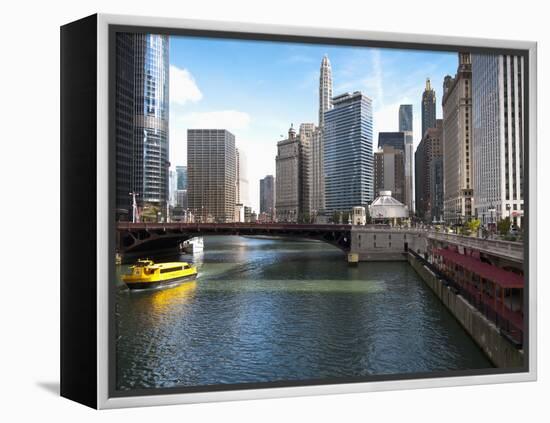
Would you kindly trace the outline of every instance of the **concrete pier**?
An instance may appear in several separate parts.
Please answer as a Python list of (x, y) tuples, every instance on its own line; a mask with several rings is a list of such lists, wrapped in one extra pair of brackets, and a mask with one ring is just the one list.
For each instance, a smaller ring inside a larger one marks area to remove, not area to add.
[(503, 368), (524, 368), (524, 355), (523, 350), (518, 349), (506, 338), (502, 336), (498, 328), (478, 311), (461, 296), (457, 294), (449, 287), (445, 286), (439, 278), (419, 260), (412, 254), (408, 254), (408, 261), (415, 270), (447, 308), (476, 342), (495, 366)]

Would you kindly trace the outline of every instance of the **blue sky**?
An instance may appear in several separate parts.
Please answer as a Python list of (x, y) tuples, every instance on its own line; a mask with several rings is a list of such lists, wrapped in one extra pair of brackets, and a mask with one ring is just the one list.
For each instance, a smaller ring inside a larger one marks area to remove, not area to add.
[(188, 128), (226, 128), (235, 135), (237, 145), (247, 156), (251, 204), (257, 211), (259, 202), (259, 179), (268, 174), (275, 174), (276, 144), (282, 134), (286, 134), (291, 123), (296, 127), (305, 122), (318, 123), (318, 84), (320, 63), (324, 54), (328, 54), (333, 70), (334, 95), (360, 90), (374, 101), (374, 147), (377, 143), (378, 131), (398, 131), (398, 109), (400, 104), (413, 104), (415, 144), (420, 141), (420, 101), (426, 78), (430, 77), (437, 96), (437, 116), (441, 117), (441, 89), (444, 75), (456, 73), (457, 55), (453, 53), (316, 45), (234, 40), (222, 40), (192, 37), (170, 37), (170, 159), (172, 166), (186, 164), (186, 132)]

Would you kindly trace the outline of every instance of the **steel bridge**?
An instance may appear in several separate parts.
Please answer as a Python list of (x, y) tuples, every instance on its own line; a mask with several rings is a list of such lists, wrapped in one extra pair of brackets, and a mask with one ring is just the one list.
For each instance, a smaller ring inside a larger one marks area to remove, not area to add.
[(340, 249), (347, 253), (351, 247), (351, 225), (337, 224), (304, 224), (282, 223), (142, 223), (118, 222), (116, 226), (117, 234), (117, 250), (119, 254), (157, 251), (177, 248), (180, 243), (198, 236), (224, 235), (245, 236), (263, 236), (288, 237), (323, 241)]

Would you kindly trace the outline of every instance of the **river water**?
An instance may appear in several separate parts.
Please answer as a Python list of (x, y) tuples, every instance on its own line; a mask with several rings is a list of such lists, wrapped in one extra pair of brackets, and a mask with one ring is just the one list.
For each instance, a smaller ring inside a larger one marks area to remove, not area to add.
[[(231, 236), (227, 237), (205, 237), (205, 253), (179, 256), (179, 260), (193, 262), (198, 266), (199, 276), (196, 282), (162, 290), (145, 292), (119, 291), (117, 298), (116, 386), (120, 390), (150, 388), (299, 380), (486, 368), (492, 367), (485, 355), (406, 262), (361, 263), (355, 267), (348, 266), (342, 252), (324, 243), (278, 239), (264, 239)], [(116, 270), (119, 275), (128, 268), (123, 265)]]

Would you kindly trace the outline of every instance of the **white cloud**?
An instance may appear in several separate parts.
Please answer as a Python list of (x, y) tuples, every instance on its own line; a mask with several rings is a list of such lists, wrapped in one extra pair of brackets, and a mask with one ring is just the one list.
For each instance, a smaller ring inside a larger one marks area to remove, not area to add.
[(189, 102), (197, 102), (201, 100), (203, 96), (192, 75), (187, 69), (181, 69), (173, 65), (170, 65), (170, 83), (169, 90), (170, 102), (174, 104), (183, 105)]
[(178, 120), (178, 124), (184, 126), (189, 129), (226, 129), (232, 132), (245, 129), (249, 126), (251, 120), (249, 113), (233, 110), (222, 110), (224, 111), (202, 112), (193, 112), (181, 115)]

